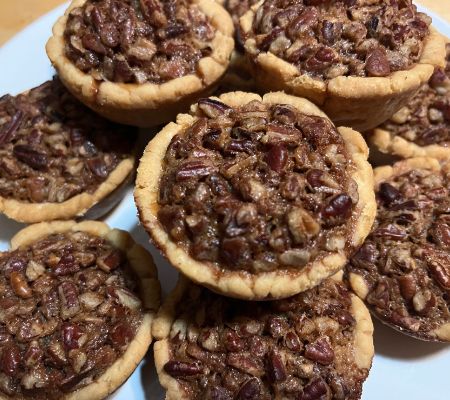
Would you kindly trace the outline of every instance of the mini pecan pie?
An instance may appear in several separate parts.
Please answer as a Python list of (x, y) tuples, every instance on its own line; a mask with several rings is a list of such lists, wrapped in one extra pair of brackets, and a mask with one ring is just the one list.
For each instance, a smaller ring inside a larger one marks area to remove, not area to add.
[(127, 233), (117, 230), (111, 230), (102, 222), (86, 221), (78, 224), (72, 221), (35, 224), (22, 230), (11, 240), (12, 250), (0, 254), (0, 399), (102, 399), (115, 390), (128, 378), (145, 354), (152, 340), (151, 327), (153, 317), (159, 305), (160, 290), (156, 269), (149, 253), (135, 243)]
[(310, 99), (322, 107), (334, 122), (363, 131), (373, 128), (383, 122), (406, 103), (419, 87), (429, 79), (435, 66), (444, 63), (444, 40), (439, 33), (430, 28), (431, 18), (417, 11), (411, 0), (269, 0), (255, 4), (241, 19), (241, 34), (245, 42), (245, 49), (255, 68), (256, 80), (261, 90), (284, 90)]
[(6, 95), (0, 98), (0, 211), (17, 221), (28, 222), (37, 222), (56, 219), (66, 219), (87, 214), (92, 218), (97, 218), (111, 209), (119, 200), (132, 177), (135, 158), (134, 149), (137, 137), (137, 133), (134, 128), (116, 125), (98, 116), (78, 102), (61, 84), (59, 80), (55, 79), (16, 96)]
[(167, 399), (216, 399), (231, 400), (256, 399), (260, 400), (283, 399), (317, 400), (321, 399), (350, 400), (360, 399), (363, 383), (369, 372), (374, 352), (372, 335), (373, 327), (369, 312), (360, 299), (347, 290), (343, 284), (330, 278), (317, 287), (287, 299), (268, 302), (248, 302), (223, 297), (186, 281), (180, 282), (160, 311), (153, 326), (153, 334), (158, 340), (154, 346), (155, 361), (160, 382), (167, 390)]
[(271, 93), (261, 97), (253, 93), (233, 92), (217, 98), (201, 99), (191, 110), (191, 115), (178, 115), (177, 124), (170, 123), (149, 143), (139, 166), (135, 194), (141, 222), (172, 264), (191, 279), (223, 294), (244, 299), (261, 299), (286, 297), (310, 288), (343, 267), (349, 255), (364, 239), (369, 232), (374, 219), (375, 203), (372, 186), (372, 171), (367, 161), (367, 147), (359, 134), (347, 128), (336, 128), (326, 116), (309, 101), (282, 93)]
[(212, 91), (226, 70), (234, 46), (232, 20), (224, 8), (213, 0), (73, 0), (64, 16), (60, 18), (53, 28), (53, 35), (47, 43), (47, 53), (64, 83), (72, 93), (87, 105), (105, 117), (118, 122), (141, 126), (154, 126), (170, 120), (179, 112), (187, 110), (192, 102)]
[(402, 332), (420, 339), (440, 341), (450, 341), (450, 306), (449, 302), (450, 284), (450, 164), (441, 167), (436, 159), (418, 157), (399, 162), (392, 166), (379, 167), (375, 171), (376, 192), (378, 205), (378, 213), (372, 232), (348, 265), (349, 281), (354, 291), (363, 299), (374, 314), (384, 322)]
[(420, 156), (429, 156), (441, 159), (450, 159), (450, 43), (446, 45), (447, 53), (447, 63), (445, 69), (437, 67), (428, 83), (421, 88), (417, 95), (412, 98), (406, 106), (401, 109), (386, 122), (374, 130), (371, 141), (375, 148), (382, 152), (405, 158)]

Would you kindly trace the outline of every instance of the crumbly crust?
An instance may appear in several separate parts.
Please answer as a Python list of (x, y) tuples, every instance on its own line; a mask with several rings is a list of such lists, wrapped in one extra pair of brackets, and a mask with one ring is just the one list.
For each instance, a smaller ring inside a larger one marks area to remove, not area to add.
[[(179, 309), (180, 305), (194, 286), (193, 284), (181, 276), (175, 288), (168, 296), (160, 309), (153, 325), (153, 335), (157, 340), (154, 346), (154, 355), (157, 372), (161, 385), (167, 390), (166, 395), (166, 399), (183, 399), (187, 400), (191, 398), (179, 381), (168, 374), (164, 368), (166, 364), (171, 358), (171, 350), (170, 339), (172, 329), (177, 329), (176, 325), (176, 319), (179, 314)], [(352, 340), (353, 344), (353, 360), (349, 360), (349, 363), (353, 361), (360, 370), (369, 370), (371, 366), (374, 353), (373, 340), (373, 325), (369, 312), (361, 300), (356, 296), (351, 293), (351, 301), (350, 312), (355, 321), (354, 331)], [(339, 273), (329, 279), (340, 282), (343, 274)]]
[(84, 4), (86, 0), (73, 0), (63, 17), (58, 20), (53, 28), (53, 35), (46, 44), (47, 53), (65, 86), (71, 91), (74, 96), (98, 113), (114, 121), (137, 126), (155, 126), (170, 120), (178, 113), (186, 110), (191, 103), (197, 99), (212, 91), (226, 70), (234, 45), (233, 36), (233, 24), (231, 18), (224, 8), (212, 0), (192, 0), (209, 19), (211, 23), (216, 29), (216, 34), (211, 43), (212, 52), (210, 56), (202, 58), (198, 65), (198, 73), (180, 77), (159, 85), (150, 83), (140, 84), (128, 84), (109, 82), (96, 82), (93, 77), (80, 71), (65, 55), (65, 47), (64, 32), (68, 16), (71, 10)]
[[(51, 234), (73, 231), (81, 231), (105, 238), (118, 248), (124, 251), (131, 267), (140, 279), (141, 285), (141, 297), (145, 310), (141, 325), (132, 341), (123, 355), (101, 375), (99, 379), (80, 389), (64, 396), (64, 400), (73, 400), (77, 399), (88, 400), (101, 400), (113, 392), (127, 380), (144, 356), (152, 340), (151, 329), (152, 323), (160, 302), (160, 286), (157, 275), (157, 270), (149, 253), (142, 247), (136, 244), (129, 234), (123, 231), (109, 228), (106, 224), (96, 221), (84, 221), (80, 223), (73, 221), (53, 221), (55, 222), (42, 223), (31, 225), (17, 233), (11, 240), (11, 249), (14, 250), (21, 246), (26, 246)], [(5, 400), (13, 398), (0, 394), (0, 399)]]
[[(195, 121), (194, 115), (180, 114), (177, 119), (177, 123), (170, 123), (150, 142), (145, 151), (138, 169), (135, 193), (135, 198), (141, 222), (152, 238), (154, 242), (166, 256), (174, 267), (196, 282), (218, 292), (233, 297), (247, 299), (265, 299), (286, 297), (313, 287), (343, 267), (347, 257), (343, 251), (331, 251), (321, 259), (308, 263), (301, 271), (288, 273), (282, 270), (252, 274), (242, 271), (229, 271), (197, 261), (191, 257), (179, 246), (171, 240), (157, 218), (159, 182), (162, 172), (162, 168), (155, 168), (155, 165), (161, 165), (167, 148), (173, 136), (182, 132)], [(360, 135), (348, 128), (337, 128), (345, 142), (347, 150), (355, 166), (351, 173), (358, 186), (359, 200), (355, 207), (352, 219), (349, 223), (353, 223), (354, 229), (349, 245), (355, 247), (362, 243), (371, 227), (375, 216), (375, 202), (373, 193), (370, 188), (372, 183), (372, 172), (367, 160), (367, 146)], [(319, 109), (307, 100), (280, 93), (268, 93), (262, 98), (256, 94), (240, 92), (232, 92), (220, 96), (219, 100), (230, 106), (238, 106), (256, 100), (271, 104), (290, 104), (305, 114), (326, 117)], [(191, 114), (195, 114), (197, 105), (191, 108)]]
[[(411, 243), (411, 249), (402, 247), (399, 242), (389, 243), (381, 247), (388, 257), (385, 264), (378, 264), (368, 260), (375, 257), (372, 251), (373, 239), (370, 235), (360, 251), (354, 258), (347, 268), (347, 278), (351, 287), (358, 296), (363, 299), (373, 314), (384, 323), (401, 332), (422, 340), (448, 342), (450, 338), (450, 322), (445, 322), (446, 314), (448, 319), (449, 311), (444, 307), (434, 314), (430, 314), (434, 307), (441, 307), (445, 299), (445, 293), (449, 274), (444, 255), (445, 251), (445, 233), (426, 243), (422, 241), (425, 232), (438, 229), (428, 225), (423, 227), (426, 231), (422, 232), (419, 227), (418, 236), (405, 240), (406, 244)], [(375, 188), (378, 192), (381, 184), (393, 182), (395, 178), (415, 170), (431, 173), (430, 178), (443, 173), (448, 176), (450, 169), (450, 164), (441, 165), (438, 160), (428, 157), (417, 157), (400, 161), (391, 166), (378, 167), (374, 171)], [(379, 279), (375, 282), (378, 286), (374, 287), (373, 282), (369, 285), (369, 272), (364, 269), (364, 264), (370, 267), (373, 263), (378, 269), (377, 275)], [(409, 310), (405, 315), (401, 309), (386, 309), (384, 302), (396, 301), (396, 299)], [(387, 188), (384, 195), (395, 198), (395, 189)], [(390, 261), (395, 266), (399, 262), (404, 262), (403, 270), (399, 272), (397, 267), (388, 266)], [(435, 212), (445, 217), (445, 209), (436, 209)], [(436, 300), (435, 293), (443, 293), (443, 300)], [(406, 229), (417, 232), (417, 227), (406, 225)], [(438, 193), (446, 188), (440, 187), (435, 189)], [(400, 208), (397, 213), (399, 218), (403, 215)], [(445, 221), (440, 229), (445, 232)], [(383, 293), (385, 283), (388, 291)], [(405, 207), (408, 208), (408, 198), (405, 202)], [(425, 198), (423, 209), (427, 208)], [(407, 265), (413, 265), (413, 271)], [(399, 251), (396, 257), (394, 251)], [(384, 293), (389, 293), (386, 299)]]
[[(443, 66), (445, 55), (444, 38), (431, 27), (429, 36), (425, 39), (422, 53), (419, 60), (411, 69), (403, 71), (397, 71), (385, 77), (369, 77), (339, 76), (326, 81), (317, 80), (299, 72), (295, 66), (287, 62), (270, 52), (260, 52), (252, 62), (257, 85), (262, 90), (283, 90), (298, 96), (303, 96), (318, 104), (337, 125), (349, 126), (360, 131), (372, 129), (387, 119), (395, 112), (408, 102), (409, 98), (430, 78), (435, 66)], [(254, 5), (240, 20), (240, 25), (244, 35), (251, 31), (254, 18), (258, 9), (263, 4), (261, 2)], [(256, 47), (256, 42), (252, 37), (245, 41), (246, 54)]]

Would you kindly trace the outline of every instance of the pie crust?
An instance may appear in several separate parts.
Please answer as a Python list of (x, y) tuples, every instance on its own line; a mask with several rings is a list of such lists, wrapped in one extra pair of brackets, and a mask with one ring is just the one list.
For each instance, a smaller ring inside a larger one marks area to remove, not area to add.
[(68, 16), (71, 10), (84, 4), (87, 0), (73, 0), (66, 12), (56, 23), (53, 28), (53, 35), (47, 43), (46, 48), (47, 53), (52, 63), (58, 72), (61, 80), (74, 96), (98, 113), (111, 120), (126, 124), (144, 127), (155, 126), (169, 121), (179, 113), (187, 110), (191, 103), (213, 91), (219, 80), (226, 71), (234, 45), (233, 34), (234, 29), (231, 18), (222, 6), (212, 0), (193, 0), (203, 13), (207, 15), (211, 23), (216, 29), (216, 35), (211, 43), (212, 51), (210, 56), (202, 58), (198, 65), (198, 75), (193, 74), (174, 79), (160, 85), (151, 83), (137, 84), (130, 83), (98, 82), (91, 76), (78, 69), (65, 55), (65, 48), (64, 32)]
[[(380, 184), (393, 177), (401, 175), (415, 169), (432, 171), (438, 174), (442, 171), (450, 173), (450, 164), (440, 164), (438, 160), (428, 157), (417, 157), (400, 161), (391, 166), (381, 166), (374, 169), (374, 174), (375, 188), (379, 188)], [(431, 341), (450, 342), (450, 321), (441, 325), (433, 330), (429, 331), (419, 331), (415, 332), (404, 327), (391, 323), (380, 317), (377, 313), (372, 310), (370, 305), (369, 309), (373, 316), (377, 317), (382, 322), (390, 327), (395, 329), (403, 333), (422, 340)], [(346, 275), (351, 288), (361, 299), (367, 303), (366, 299), (369, 294), (370, 290), (367, 284), (362, 276), (354, 272), (349, 271)], [(400, 296), (400, 292), (396, 295)]]
[[(408, 102), (409, 98), (429, 79), (433, 72), (435, 66), (444, 66), (445, 54), (445, 39), (431, 26), (430, 34), (425, 41), (423, 51), (418, 63), (408, 70), (395, 72), (386, 77), (367, 77), (341, 76), (325, 81), (314, 79), (300, 72), (295, 66), (269, 52), (261, 52), (252, 63), (257, 86), (264, 91), (284, 90), (288, 93), (308, 98), (323, 109), (326, 114), (338, 125), (351, 127), (361, 132), (374, 128), (386, 120)], [(258, 2), (240, 20), (241, 29), (244, 35), (251, 31), (254, 17), (262, 2)], [(256, 49), (256, 44), (254, 38), (248, 38), (245, 43), (246, 51), (248, 56), (248, 49)]]
[[(157, 340), (154, 345), (154, 355), (156, 368), (161, 385), (167, 390), (165, 399), (170, 400), (181, 399), (186, 400), (193, 399), (186, 394), (178, 381), (167, 373), (164, 369), (165, 364), (170, 360), (170, 336), (171, 330), (177, 322), (177, 310), (180, 304), (188, 294), (196, 286), (181, 276), (176, 286), (163, 303), (154, 322), (152, 331), (153, 335)], [(351, 313), (355, 321), (353, 340), (354, 351), (353, 355), (355, 364), (360, 369), (369, 371), (371, 367), (374, 354), (373, 337), (373, 326), (369, 311), (361, 300), (353, 294), (351, 294)], [(342, 278), (342, 273), (340, 272), (329, 278), (340, 282)], [(353, 399), (360, 398), (359, 397), (350, 397)]]
[[(221, 269), (213, 265), (197, 261), (171, 239), (157, 218), (159, 206), (158, 201), (159, 182), (163, 172), (161, 166), (168, 146), (174, 136), (193, 124), (196, 120), (195, 113), (198, 105), (191, 107), (191, 115), (185, 114), (178, 115), (176, 123), (169, 123), (147, 146), (138, 168), (135, 192), (135, 198), (141, 222), (155, 244), (168, 259), (173, 266), (193, 281), (219, 293), (238, 298), (258, 300), (287, 297), (313, 287), (342, 268), (348, 259), (343, 250), (331, 251), (322, 258), (309, 263), (299, 271), (278, 270), (253, 274), (243, 271), (238, 272), (226, 269)], [(376, 205), (372, 185), (372, 169), (367, 161), (368, 149), (362, 137), (356, 132), (348, 128), (337, 128), (344, 140), (348, 153), (352, 158), (354, 168), (349, 174), (356, 181), (358, 188), (359, 200), (355, 207), (352, 219), (354, 229), (351, 239), (351, 246), (359, 247), (369, 232), (375, 217)], [(232, 107), (246, 104), (253, 100), (257, 100), (270, 104), (288, 104), (300, 110), (303, 114), (320, 116), (327, 118), (316, 106), (307, 100), (279, 92), (266, 94), (262, 98), (256, 94), (240, 92), (231, 92), (220, 96), (218, 100)]]
[[(127, 232), (116, 229), (110, 229), (106, 224), (96, 221), (85, 221), (78, 223), (74, 221), (54, 221), (35, 224), (27, 227), (18, 232), (11, 240), (11, 250), (28, 245), (49, 235), (57, 233), (82, 231), (97, 236), (103, 237), (125, 253), (131, 267), (137, 275), (141, 283), (141, 299), (145, 308), (141, 326), (121, 357), (116, 360), (97, 380), (73, 392), (68, 393), (61, 399), (68, 400), (99, 400), (103, 399), (120, 387), (128, 378), (138, 365), (146, 353), (152, 341), (151, 326), (160, 303), (160, 286), (155, 265), (151, 256), (145, 249), (136, 243)], [(15, 398), (0, 394), (0, 399), (5, 400)]]
[[(62, 220), (80, 217), (95, 219), (99, 218), (104, 215), (112, 209), (124, 195), (124, 193), (134, 176), (135, 159), (135, 153), (136, 149), (133, 149), (128, 157), (121, 160), (113, 170), (109, 173), (107, 178), (91, 193), (83, 192), (67, 199), (61, 203), (53, 202), (34, 203), (0, 196), (0, 213), (4, 214), (8, 217), (19, 222), (30, 223), (62, 219)], [(29, 91), (23, 93), (25, 96)]]

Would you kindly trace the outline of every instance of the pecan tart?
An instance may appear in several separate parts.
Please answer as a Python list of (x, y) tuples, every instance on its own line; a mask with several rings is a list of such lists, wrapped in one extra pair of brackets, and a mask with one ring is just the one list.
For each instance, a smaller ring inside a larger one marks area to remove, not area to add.
[(33, 224), (19, 232), (11, 241), (11, 250), (0, 254), (0, 399), (81, 399), (91, 400), (102, 399), (117, 389), (131, 374), (144, 356), (152, 340), (151, 329), (154, 314), (159, 306), (160, 288), (155, 267), (149, 253), (134, 242), (126, 232), (108, 228), (104, 223), (92, 221), (77, 223), (72, 221)]
[(419, 157), (401, 161), (391, 166), (380, 167), (375, 170), (375, 180), (378, 209), (377, 217), (372, 232), (347, 266), (348, 278), (352, 288), (365, 302), (374, 315), (390, 326), (404, 333), (420, 339), (438, 341), (450, 341), (450, 305), (449, 301), (450, 279), (450, 165), (441, 166), (436, 159)]
[(0, 98), (0, 212), (18, 221), (30, 223), (58, 219), (68, 219), (78, 216), (87, 215), (91, 218), (97, 218), (109, 211), (123, 196), (123, 192), (134, 175), (135, 151), (137, 132), (134, 128), (117, 125), (98, 116), (80, 103), (64, 88), (57, 78), (16, 96), (6, 95)]
[(372, 184), (372, 170), (367, 161), (367, 147), (360, 134), (348, 128), (336, 128), (320, 110), (307, 100), (280, 93), (266, 94), (263, 98), (253, 93), (233, 92), (216, 98), (202, 99), (192, 107), (190, 115), (179, 115), (176, 123), (170, 123), (148, 144), (138, 168), (135, 196), (141, 222), (154, 241), (173, 265), (192, 280), (222, 294), (243, 299), (263, 299), (287, 297), (313, 287), (343, 267), (354, 249), (361, 244), (372, 226), (376, 207)]
[(268, 0), (256, 4), (240, 19), (241, 33), (245, 43), (245, 50), (255, 69), (255, 78), (261, 90), (284, 90), (293, 94), (309, 98), (321, 107), (336, 124), (352, 127), (361, 131), (374, 128), (386, 120), (406, 103), (419, 87), (429, 79), (435, 66), (444, 64), (444, 38), (430, 27), (431, 18), (417, 11), (411, 0)]
[(65, 85), (81, 101), (100, 114), (114, 121), (139, 126), (154, 126), (171, 120), (180, 112), (187, 110), (190, 104), (213, 90), (226, 70), (234, 46), (232, 20), (226, 10), (213, 0), (73, 0), (64, 16), (59, 19), (53, 28), (53, 35), (47, 43), (47, 53)]
[(422, 87), (406, 106), (402, 108), (387, 121), (376, 129), (371, 136), (370, 140), (375, 149), (383, 153), (406, 158), (421, 156), (428, 156), (440, 159), (450, 159), (450, 43), (446, 45), (447, 53), (447, 63), (445, 69), (437, 67), (428, 83)]
[(153, 326), (153, 334), (158, 340), (154, 345), (155, 362), (161, 384), (167, 389), (166, 399), (227, 399), (292, 399), (311, 400), (316, 399), (353, 400), (360, 399), (363, 383), (369, 372), (374, 353), (373, 344), (373, 327), (369, 312), (360, 299), (354, 295), (340, 282), (329, 278), (316, 287), (290, 298), (268, 302), (248, 302), (223, 297), (186, 281), (179, 283), (162, 307)]

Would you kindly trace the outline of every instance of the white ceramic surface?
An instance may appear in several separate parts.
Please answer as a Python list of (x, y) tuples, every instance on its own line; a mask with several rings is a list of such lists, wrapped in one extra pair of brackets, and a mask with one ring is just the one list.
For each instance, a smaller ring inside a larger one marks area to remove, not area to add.
[[(444, 400), (450, 398), (450, 381), (448, 374), (450, 363), (450, 346), (422, 342), (402, 335), (386, 327), (375, 321), (375, 343), (376, 353), (370, 375), (364, 386), (363, 400), (387, 400), (400, 399), (415, 400)], [(29, 26), (0, 48), (0, 96), (7, 93), (15, 94), (38, 85), (51, 77), (54, 72), (46, 56), (44, 47), (54, 21), (64, 12), (65, 6), (61, 6), (41, 18)], [(148, 248), (153, 255), (159, 270), (164, 296), (171, 290), (177, 278), (177, 274), (161, 256), (155, 248), (149, 244), (147, 235), (139, 224), (136, 214), (131, 188), (121, 203), (105, 220), (110, 226), (129, 231), (136, 240)], [(152, 351), (149, 351), (145, 359), (131, 377), (112, 397), (116, 400), (160, 400), (164, 398), (164, 392), (159, 384), (153, 362)], [(23, 226), (0, 215), (0, 251), (8, 249), (8, 240)], [(435, 27), (440, 31), (450, 37), (450, 24), (429, 12), (433, 19)]]

